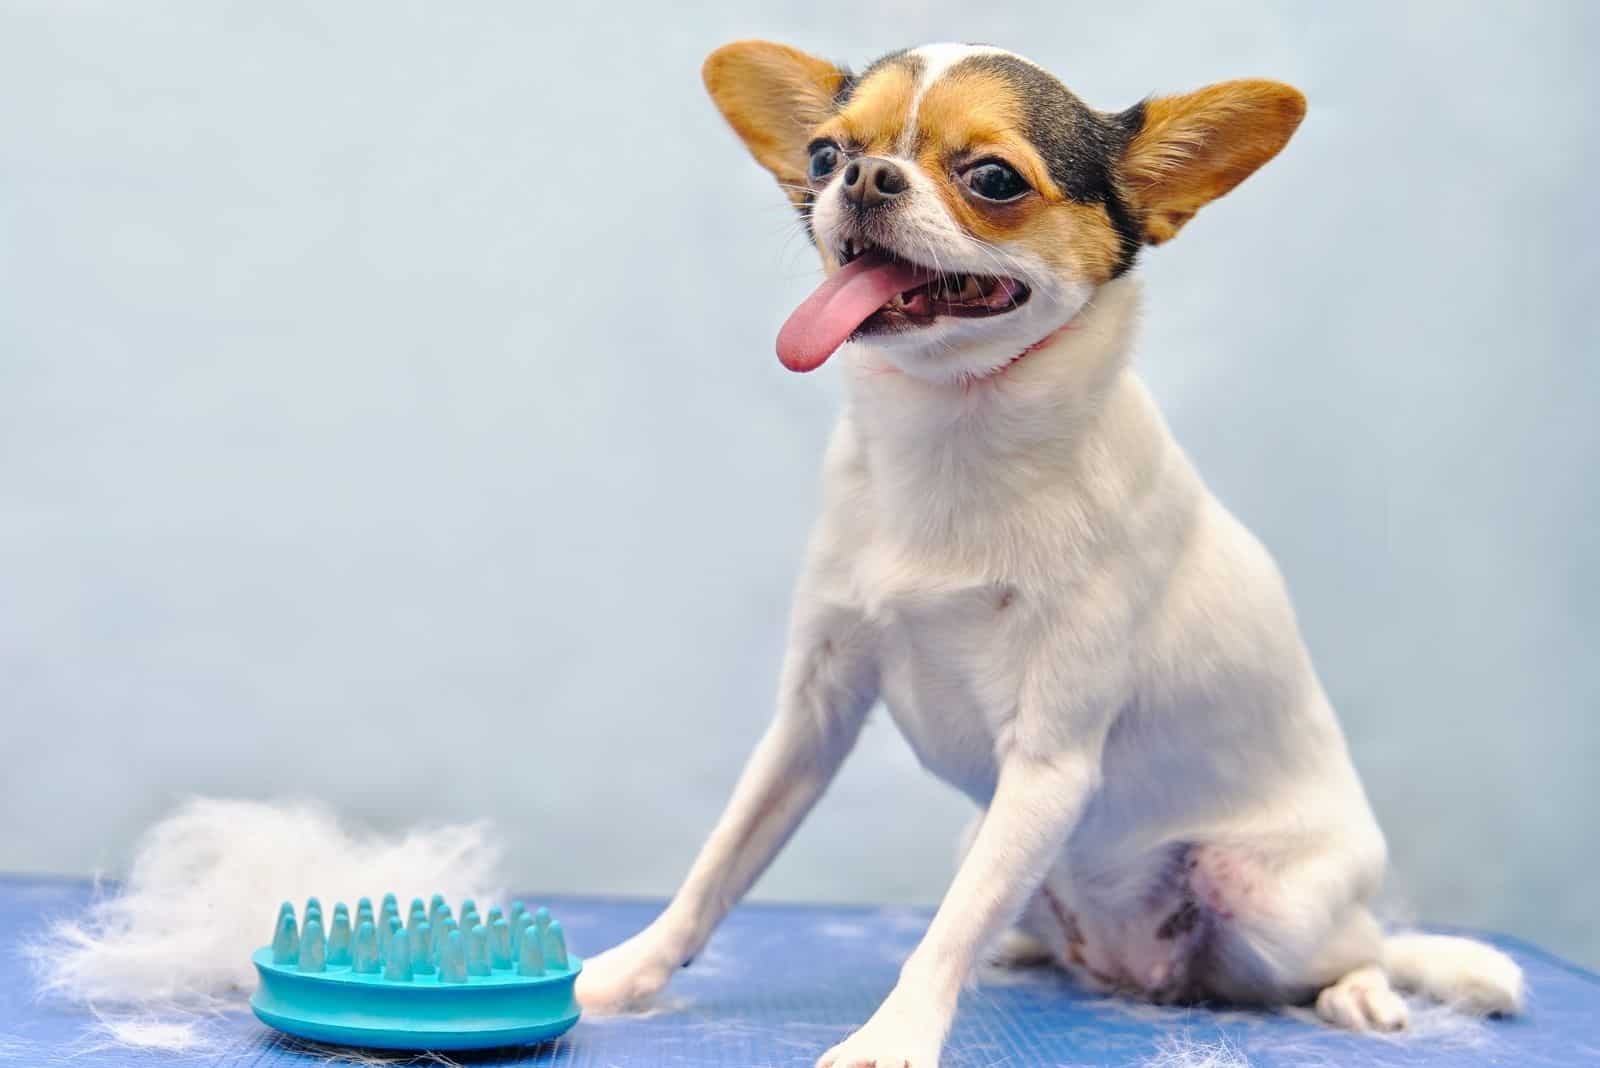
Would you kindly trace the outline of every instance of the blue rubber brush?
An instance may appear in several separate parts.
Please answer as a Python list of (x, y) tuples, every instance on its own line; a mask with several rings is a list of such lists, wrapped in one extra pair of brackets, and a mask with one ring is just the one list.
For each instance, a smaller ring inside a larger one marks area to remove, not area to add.
[(568, 1030), (580, 1016), (573, 989), (582, 961), (567, 952), (562, 927), (543, 907), (530, 912), (514, 901), (507, 916), (497, 906), (481, 916), (472, 900), (462, 901), (459, 920), (441, 895), (411, 901), (403, 923), (397, 899), (388, 893), (375, 914), (370, 899), (360, 899), (353, 919), (345, 902), (337, 903), (328, 922), (316, 897), (308, 900), (298, 922), (292, 902), (281, 905), (271, 944), (252, 955), (261, 983), (250, 1004), (265, 1024), (295, 1036), (330, 1044), (405, 1050), (466, 1050), (526, 1044), (552, 1038)]

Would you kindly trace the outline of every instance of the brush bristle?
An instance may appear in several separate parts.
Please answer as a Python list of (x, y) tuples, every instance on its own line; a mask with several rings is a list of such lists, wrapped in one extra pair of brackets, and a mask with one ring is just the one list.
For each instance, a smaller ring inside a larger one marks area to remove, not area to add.
[(301, 972), (380, 976), (388, 981), (411, 982), (417, 977), (437, 975), (439, 983), (463, 983), (500, 973), (528, 977), (564, 972), (571, 967), (561, 924), (542, 906), (529, 913), (520, 901), (509, 906), (514, 923), (508, 924), (500, 907), (489, 907), (490, 924), (483, 923), (471, 898), (461, 902), (462, 918), (470, 921), (464, 928), (441, 893), (428, 900), (413, 898), (407, 924), (400, 924), (396, 895), (385, 894), (378, 919), (374, 921), (370, 897), (359, 899), (354, 930), (346, 903), (334, 903), (332, 927), (324, 934), (321, 905), (315, 897), (308, 899), (301, 917), (287, 900), (279, 908), (269, 955), (272, 964)]

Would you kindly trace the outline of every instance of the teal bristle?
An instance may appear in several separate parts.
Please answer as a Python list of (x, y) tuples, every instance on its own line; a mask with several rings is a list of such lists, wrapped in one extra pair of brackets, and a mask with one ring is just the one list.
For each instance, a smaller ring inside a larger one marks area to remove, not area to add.
[(320, 921), (314, 915), (307, 920), (301, 938), (298, 965), (300, 972), (324, 972), (326, 964), (326, 946)]
[(287, 914), (281, 915), (278, 928), (275, 933), (271, 948), (273, 962), (277, 964), (294, 964), (298, 962), (299, 950), (299, 939), (295, 919), (291, 907)]
[(472, 976), (486, 976), (491, 974), (491, 969), (488, 946), (488, 931), (483, 925), (479, 924), (469, 929), (466, 947), (466, 964), (468, 974)]
[(387, 952), (383, 975), (384, 980), (407, 982), (411, 982), (413, 978), (412, 970), (410, 965), (409, 942), (408, 936), (404, 932), (397, 930), (392, 933)]
[(491, 966), (499, 969), (511, 968), (514, 962), (510, 929), (506, 919), (498, 918), (493, 921), (489, 931), (489, 946)]
[(327, 950), (327, 963), (336, 966), (345, 966), (351, 964), (351, 946), (352, 932), (347, 908), (342, 902), (335, 905), (333, 924), (328, 933)]
[(533, 936), (526, 936), (522, 939), (518, 957), (517, 974), (521, 976), (535, 976), (542, 975), (545, 970), (545, 962), (537, 934)]
[[(560, 1035), (579, 1018), (573, 987), (583, 963), (567, 952), (563, 930), (544, 907), (530, 911), (517, 901), (506, 910), (486, 902), (483, 915), (473, 899), (461, 900), (456, 913), (440, 893), (413, 899), (403, 914), (394, 893), (388, 893), (375, 911), (372, 897), (359, 897), (353, 910), (343, 901), (334, 901), (326, 924), (319, 898), (309, 897), (298, 916), (292, 901), (280, 905), (270, 945), (252, 955), (262, 983), (251, 1001), (257, 1016), (273, 1027), (312, 1041), (378, 1048), (417, 1050), (477, 1049), (530, 1043)], [(392, 1000), (384, 991), (408, 991)]]
[(442, 915), (441, 925), (434, 939), (434, 958), (436, 965), (440, 962), (444, 948), (450, 933), (459, 931), (459, 927), (455, 919), (446, 913)]
[(431, 974), (436, 970), (433, 961), (433, 942), (431, 925), (424, 920), (409, 930), (409, 955), (413, 972), (420, 975)]
[(377, 974), (381, 968), (376, 933), (373, 923), (369, 920), (361, 922), (355, 933), (352, 954), (351, 968), (355, 974)]
[[(541, 947), (546, 965), (552, 969), (563, 970), (568, 967), (568, 957), (563, 930), (559, 921), (550, 920), (545, 926), (541, 940)], [(541, 909), (540, 911), (548, 918), (548, 913)]]
[[(525, 913), (522, 918), (523, 928), (517, 939), (517, 944), (519, 948), (528, 941), (533, 941), (537, 947), (540, 942), (540, 933), (535, 916), (530, 913)], [(541, 953), (543, 946), (539, 946)]]
[(464, 983), (468, 982), (468, 973), (462, 936), (458, 930), (449, 930), (443, 940), (443, 948), (440, 955), (439, 976), (441, 982)]

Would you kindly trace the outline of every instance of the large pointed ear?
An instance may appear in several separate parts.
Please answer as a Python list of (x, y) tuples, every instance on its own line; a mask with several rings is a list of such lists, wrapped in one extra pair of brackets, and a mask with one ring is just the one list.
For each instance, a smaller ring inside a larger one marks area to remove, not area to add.
[(757, 40), (730, 43), (712, 52), (703, 65), (703, 81), (715, 104), (758, 161), (784, 183), (806, 182), (810, 133), (833, 113), (835, 97), (849, 75), (830, 62), (781, 44)]
[(1125, 115), (1136, 122), (1142, 110), (1142, 124), (1131, 138), (1117, 170), (1123, 190), (1144, 222), (1144, 240), (1154, 246), (1172, 237), (1204, 205), (1225, 194), (1280, 151), (1302, 120), (1306, 107), (1304, 96), (1291, 86), (1267, 80), (1242, 80), (1216, 84), (1185, 95), (1150, 99)]

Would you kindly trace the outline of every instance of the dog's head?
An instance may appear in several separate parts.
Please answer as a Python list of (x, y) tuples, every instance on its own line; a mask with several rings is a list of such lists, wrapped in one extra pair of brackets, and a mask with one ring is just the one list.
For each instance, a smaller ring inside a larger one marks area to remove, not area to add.
[(1223, 83), (1181, 96), (1152, 98), (1116, 114), (1091, 110), (1046, 71), (1007, 51), (982, 46), (934, 45), (887, 55), (856, 76), (831, 63), (780, 44), (747, 40), (722, 47), (706, 60), (703, 75), (712, 99), (758, 161), (774, 174), (798, 209), (822, 257), (828, 278), (788, 321), (778, 339), (779, 358), (793, 370), (812, 370), (849, 340), (868, 341), (908, 375), (947, 381), (993, 373), (1070, 321), (1099, 286), (1128, 270), (1142, 245), (1168, 240), (1203, 205), (1230, 190), (1282, 148), (1304, 115), (1304, 98), (1288, 85), (1256, 80)]

